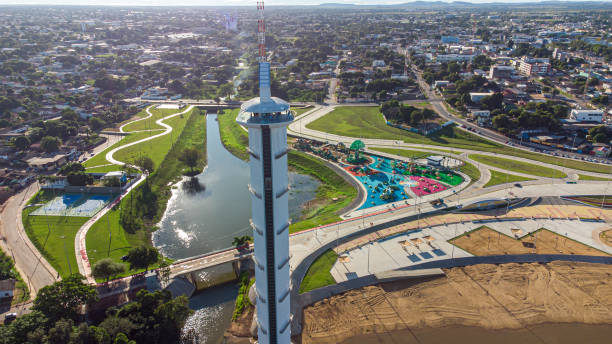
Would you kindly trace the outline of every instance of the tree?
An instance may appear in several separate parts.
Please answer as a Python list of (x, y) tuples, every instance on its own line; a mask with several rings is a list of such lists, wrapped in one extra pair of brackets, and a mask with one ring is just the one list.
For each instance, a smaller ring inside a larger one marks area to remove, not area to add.
[(62, 109), (61, 116), (62, 121), (78, 121), (79, 117), (79, 115), (73, 110), (69, 108), (67, 108), (63, 110)]
[(159, 254), (157, 250), (153, 247), (148, 247), (143, 245), (143, 246), (138, 247), (130, 249), (127, 256), (127, 260), (130, 264), (130, 269), (139, 268), (144, 268), (147, 272), (149, 266), (155, 263), (159, 260)]
[(240, 249), (249, 243), (252, 239), (250, 236), (246, 235), (242, 236), (234, 237), (232, 244), (233, 245), (238, 249)]
[(41, 328), (46, 329), (49, 322), (49, 320), (45, 315), (38, 311), (32, 311), (31, 313), (23, 315), (14, 320), (10, 325), (0, 326), (0, 342), (5, 343), (18, 344), (29, 343), (28, 335), (36, 331), (36, 329)]
[(160, 260), (159, 269), (158, 269), (162, 283), (166, 285), (169, 283), (171, 271), (169, 262), (162, 256)]
[(113, 344), (136, 344), (136, 342), (131, 340), (123, 333), (118, 333), (114, 340)]
[(89, 304), (97, 300), (95, 287), (87, 284), (83, 283), (84, 277), (79, 274), (73, 274), (65, 279), (40, 289), (33, 303), (33, 310), (39, 311), (52, 321), (56, 321), (63, 318), (76, 320), (78, 315), (78, 307)]
[(66, 164), (60, 168), (58, 174), (64, 176), (75, 173), (82, 173), (86, 172), (84, 166), (80, 163), (75, 162), (71, 162), (71, 163)]
[(92, 274), (93, 272), (94, 277), (104, 279), (108, 282), (109, 279), (125, 271), (125, 265), (120, 263), (115, 262), (110, 258), (104, 258), (93, 265)]
[(186, 164), (188, 166), (193, 170), (197, 165), (200, 160), (201, 160), (202, 156), (201, 152), (195, 148), (187, 148), (182, 151), (180, 157), (179, 155), (179, 160)]
[(503, 104), (503, 94), (501, 93), (494, 93), (494, 94), (487, 96), (486, 96), (481, 99), (480, 103), (485, 106), (488, 110), (501, 109)]
[(20, 137), (15, 138), (13, 142), (15, 147), (20, 150), (23, 151), (30, 147), (31, 142), (30, 141), (27, 137), (23, 136), (18, 136)]
[(55, 326), (48, 330), (47, 341), (50, 344), (64, 344), (69, 342), (71, 333), (72, 331), (73, 321), (69, 319), (59, 319), (55, 324)]
[(46, 136), (41, 139), (41, 147), (45, 152), (49, 153), (57, 151), (61, 145), (61, 141), (58, 137), (52, 136)]
[(140, 170), (146, 174), (151, 174), (154, 170), (154, 163), (152, 159), (150, 157), (146, 156), (142, 156), (134, 160), (134, 165), (140, 169)]
[(91, 117), (89, 120), (89, 126), (90, 126), (92, 130), (97, 131), (103, 128), (106, 124), (107, 123), (103, 120), (97, 117)]
[(71, 173), (67, 175), (67, 179), (68, 183), (72, 186), (82, 186), (91, 185), (93, 182), (93, 176), (89, 174), (87, 174), (83, 172), (78, 172), (76, 173)]

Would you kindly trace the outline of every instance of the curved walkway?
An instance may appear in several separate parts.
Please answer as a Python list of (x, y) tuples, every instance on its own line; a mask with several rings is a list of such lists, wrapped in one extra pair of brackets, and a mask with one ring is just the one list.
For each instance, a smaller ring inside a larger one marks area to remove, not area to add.
[[(430, 150), (437, 150), (437, 154), (454, 155), (446, 152), (440, 152), (440, 150), (451, 150), (456, 152), (494, 156), (519, 161), (558, 170), (565, 172), (568, 176), (572, 174), (580, 174), (597, 177), (606, 178), (610, 178), (610, 174), (585, 171), (568, 168), (566, 167), (515, 156), (469, 149), (421, 144), (414, 144), (396, 140), (363, 138), (359, 138), (369, 147), (405, 149)], [(336, 106), (319, 107), (316, 111), (306, 113), (298, 118), (289, 126), (288, 131), (292, 134), (301, 137), (349, 144), (357, 138), (327, 133), (307, 128), (308, 124), (328, 114), (335, 109)], [(505, 173), (513, 173), (515, 172), (509, 171)], [(611, 171), (612, 173), (612, 166), (610, 166)]]
[[(87, 278), (88, 283), (95, 284), (95, 280), (92, 275), (91, 266), (87, 255), (86, 244), (86, 235), (91, 226), (109, 211), (114, 205), (119, 203), (127, 194), (147, 178), (142, 174), (139, 179), (122, 192), (114, 201), (108, 204), (93, 217), (91, 218), (80, 228), (75, 237), (75, 253), (78, 267), (81, 274)], [(170, 119), (184, 114), (192, 110), (194, 106), (192, 105), (184, 110), (159, 119), (155, 123), (166, 129), (155, 129), (150, 131), (164, 130), (164, 132), (133, 142), (117, 147), (108, 152), (104, 158), (112, 164), (122, 166), (126, 163), (115, 159), (113, 156), (119, 150), (157, 138), (169, 134), (173, 131), (172, 127), (164, 122), (164, 120)], [(126, 123), (120, 127), (120, 132), (125, 133), (134, 133), (124, 131), (124, 127), (130, 124), (147, 119), (153, 116), (150, 110), (152, 105), (145, 109), (149, 116)]]
[[(173, 118), (174, 117), (182, 115), (192, 110), (194, 106), (191, 105), (182, 111), (162, 118), (156, 121), (155, 123), (165, 128), (164, 132), (133, 142), (117, 147), (108, 152), (104, 158), (112, 164), (122, 166), (126, 164), (113, 158), (113, 156), (116, 152), (125, 148), (139, 144), (159, 137), (164, 136), (172, 132), (173, 128), (169, 125), (163, 122), (164, 120)], [(153, 115), (150, 111), (151, 106), (146, 109), (146, 111), (150, 116), (140, 119), (124, 124), (119, 130), (122, 131), (125, 126), (129, 124), (143, 120), (151, 117)]]

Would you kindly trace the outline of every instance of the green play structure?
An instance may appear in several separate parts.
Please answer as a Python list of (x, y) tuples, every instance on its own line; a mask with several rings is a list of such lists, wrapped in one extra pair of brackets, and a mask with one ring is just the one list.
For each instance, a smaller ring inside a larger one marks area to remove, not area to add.
[(355, 140), (351, 145), (349, 150), (353, 152), (352, 156), (349, 151), (349, 153), (347, 159), (348, 162), (352, 164), (360, 164), (366, 162), (367, 160), (361, 153), (365, 147), (365, 144), (360, 140)]

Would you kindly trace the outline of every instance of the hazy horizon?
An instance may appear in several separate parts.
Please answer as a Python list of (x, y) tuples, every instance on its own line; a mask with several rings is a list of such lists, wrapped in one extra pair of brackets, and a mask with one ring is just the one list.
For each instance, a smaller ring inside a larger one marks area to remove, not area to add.
[[(119, 6), (123, 7), (140, 6), (211, 6), (215, 7), (234, 6), (247, 6), (256, 4), (255, 0), (246, 1), (244, 0), (226, 0), (221, 4), (216, 0), (179, 0), (175, 1), (159, 0), (133, 0), (127, 5), (124, 0), (83, 0), (85, 1), (74, 0), (0, 0), (0, 5), (67, 5), (90, 6)], [(329, 3), (364, 5), (389, 5), (406, 3), (416, 1), (416, 0), (331, 0), (327, 1), (307, 0), (295, 0), (291, 1), (283, 0), (267, 0), (265, 5), (272, 6), (292, 6), (317, 5)], [(499, 3), (533, 3), (550, 1), (552, 0), (537, 0), (533, 1), (521, 0), (471, 0), (459, 2), (468, 2), (476, 4)], [(612, 2), (612, 0), (558, 0), (566, 2)], [(455, 0), (417, 0), (427, 2), (455, 2)]]

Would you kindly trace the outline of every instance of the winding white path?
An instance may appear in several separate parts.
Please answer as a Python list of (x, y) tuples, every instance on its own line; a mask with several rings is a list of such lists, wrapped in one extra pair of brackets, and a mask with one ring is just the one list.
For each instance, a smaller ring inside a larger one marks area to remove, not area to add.
[[(125, 162), (119, 161), (114, 159), (113, 155), (118, 151), (128, 147), (132, 146), (163, 136), (170, 134), (174, 129), (163, 121), (174, 117), (182, 115), (192, 110), (194, 106), (192, 105), (180, 112), (164, 117), (156, 121), (155, 123), (165, 128), (164, 132), (136, 141), (115, 148), (108, 152), (105, 157), (107, 161), (113, 164), (121, 166), (125, 165)], [(150, 118), (153, 115), (150, 111), (152, 105), (145, 109), (149, 116), (127, 123), (120, 127), (120, 131), (123, 132), (124, 127), (130, 124)], [(125, 132), (128, 133), (133, 133), (131, 132)]]
[[(91, 265), (88, 258), (86, 247), (86, 236), (91, 226), (95, 223), (110, 210), (113, 206), (117, 204), (132, 190), (145, 180), (146, 176), (142, 174), (139, 179), (122, 192), (114, 201), (108, 204), (93, 217), (88, 220), (83, 226), (81, 226), (75, 237), (75, 252), (79, 273), (86, 277), (88, 283), (95, 284), (96, 282), (92, 274)], [(119, 150), (157, 138), (169, 134), (173, 131), (173, 127), (163, 122), (168, 119), (188, 113), (195, 106), (191, 105), (184, 110), (159, 119), (155, 123), (165, 128), (165, 129), (144, 130), (147, 131), (155, 131), (164, 130), (163, 132), (149, 137), (117, 147), (108, 152), (104, 158), (112, 164), (122, 166), (126, 163), (115, 159), (113, 156)], [(119, 130), (123, 133), (133, 133), (142, 131), (125, 132), (124, 129), (127, 125), (147, 119), (153, 116), (150, 110), (154, 105), (145, 108), (148, 116), (127, 123), (121, 126)]]

